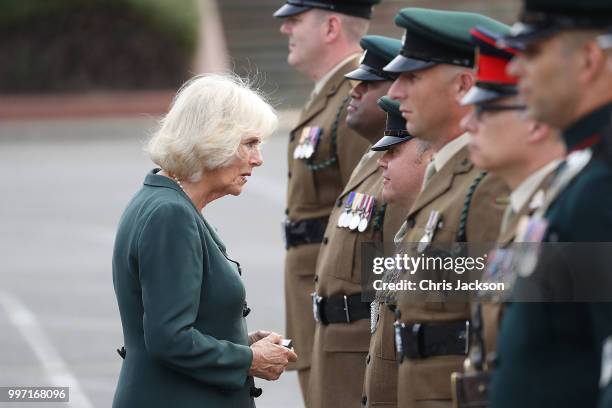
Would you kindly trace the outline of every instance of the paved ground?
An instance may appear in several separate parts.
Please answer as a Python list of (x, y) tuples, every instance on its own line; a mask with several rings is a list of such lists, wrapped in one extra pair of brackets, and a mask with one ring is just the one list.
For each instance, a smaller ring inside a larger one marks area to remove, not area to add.
[[(27, 122), (5, 122), (0, 125), (0, 173), (3, 177), (0, 199), (0, 386), (59, 385), (71, 387), (71, 404), (44, 404), (49, 407), (110, 407), (121, 361), (114, 349), (122, 344), (121, 326), (112, 286), (110, 264), (115, 227), (125, 204), (140, 185), (145, 174), (152, 166), (142, 151), (142, 142), (155, 123), (151, 118)], [(230, 250), (230, 255), (242, 263), (249, 301), (253, 311), (248, 319), (251, 329), (266, 328), (282, 332), (284, 325), (282, 266), (283, 254), (280, 231), (284, 200), (286, 132), (281, 132), (264, 147), (265, 166), (255, 171), (241, 198), (227, 197), (205, 208), (205, 215), (218, 229)], [(296, 375), (289, 373), (276, 383), (258, 382), (265, 390), (257, 406), (273, 408), (301, 407)], [(0, 403), (0, 407), (17, 405)], [(18, 407), (33, 405), (24, 403)]]

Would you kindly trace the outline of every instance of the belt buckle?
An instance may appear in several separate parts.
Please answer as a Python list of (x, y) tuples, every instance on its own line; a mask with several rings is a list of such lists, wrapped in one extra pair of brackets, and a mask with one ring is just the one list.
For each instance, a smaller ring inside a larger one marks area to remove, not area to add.
[(315, 322), (320, 323), (321, 323), (320, 305), (321, 301), (323, 298), (316, 293), (317, 292), (312, 292), (311, 294), (313, 310), (313, 315)]

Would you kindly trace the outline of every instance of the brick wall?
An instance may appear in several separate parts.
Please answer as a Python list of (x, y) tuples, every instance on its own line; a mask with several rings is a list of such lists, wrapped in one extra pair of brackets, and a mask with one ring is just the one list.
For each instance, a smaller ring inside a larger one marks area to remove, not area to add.
[[(287, 39), (277, 31), (280, 25), (279, 20), (273, 18), (272, 13), (284, 2), (281, 0), (218, 0), (219, 7), (232, 65), (237, 72), (243, 75), (257, 76), (264, 89), (272, 95), (274, 101), (282, 108), (299, 108), (313, 86), (308, 80), (290, 68), (286, 63), (287, 47)], [(370, 33), (400, 38), (402, 33), (393, 23), (393, 19), (398, 10), (405, 7), (422, 7), (477, 12), (485, 14), (510, 24), (516, 19), (520, 5), (520, 0), (413, 0), (407, 1), (385, 0), (376, 7)]]

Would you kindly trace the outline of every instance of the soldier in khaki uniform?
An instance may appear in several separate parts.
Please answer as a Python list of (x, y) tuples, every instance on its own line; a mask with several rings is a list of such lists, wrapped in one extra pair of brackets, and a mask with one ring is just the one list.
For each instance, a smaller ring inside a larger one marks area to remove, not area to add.
[[(394, 315), (386, 305), (395, 303), (391, 293), (377, 291), (376, 297), (371, 306), (372, 310), (370, 323), (372, 332), (366, 363), (362, 396), (362, 405), (369, 407), (383, 406), (388, 408), (397, 406), (396, 398), (397, 392), (397, 366), (396, 355), (392, 336)], [(390, 204), (411, 206), (421, 189), (425, 167), (430, 160), (432, 152), (427, 143), (412, 137), (405, 130), (401, 132), (389, 132), (373, 146), (371, 150), (385, 152), (378, 161), (384, 180), (382, 196)], [(396, 118), (397, 122), (396, 128), (405, 129), (406, 123), (399, 111), (399, 102), (390, 100), (386, 95), (378, 102), (388, 113), (388, 118)], [(387, 247), (391, 239), (385, 241)], [(384, 281), (391, 281), (385, 277)]]
[(288, 63), (316, 83), (311, 98), (302, 111), (298, 122), (291, 132), (288, 147), (288, 187), (285, 231), (287, 251), (285, 264), (286, 336), (293, 339), (296, 352), (300, 356), (296, 366), (302, 392), (306, 402), (312, 345), (315, 327), (310, 294), (314, 291), (314, 277), (317, 257), (331, 210), (354, 168), (368, 147), (368, 142), (346, 126), (345, 117), (351, 87), (344, 75), (357, 68), (360, 52), (359, 41), (367, 31), (374, 0), (352, 1), (308, 1), (290, 0), (275, 13), (275, 17), (282, 18), (281, 32), (289, 38)]
[[(428, 141), (434, 149), (433, 159), (427, 169), (423, 189), (410, 210), (399, 237), (403, 246), (416, 256), (415, 243), (421, 243), (418, 248), (458, 242), (491, 243), (497, 238), (504, 206), (499, 200), (508, 196), (507, 186), (497, 178), (483, 175), (470, 160), (467, 145), (469, 136), (460, 129), (460, 121), (470, 110), (458, 104), (474, 83), (474, 49), (469, 32), (472, 27), (479, 25), (491, 30), (500, 29), (503, 25), (494, 20), (477, 14), (408, 8), (401, 11), (396, 18), (396, 24), (406, 29), (402, 52), (385, 70), (402, 73), (390, 90), (389, 96), (401, 101), (400, 108), (407, 122), (407, 130), (415, 137)], [(399, 358), (397, 401), (398, 407), (451, 407), (451, 372), (460, 370), (466, 355), (470, 311), (469, 302), (417, 301), (409, 291), (399, 291), (397, 295), (397, 310), (396, 339), (401, 346)], [(431, 275), (437, 282), (450, 281), (455, 273), (451, 271), (436, 271), (436, 275)]]
[[(495, 258), (489, 257), (488, 262), (500, 261), (515, 238), (518, 222), (523, 216), (530, 215), (544, 195), (544, 190), (565, 154), (565, 147), (558, 132), (547, 125), (525, 117), (526, 105), (517, 95), (517, 78), (506, 73), (507, 64), (517, 54), (515, 49), (496, 46), (497, 36), (509, 34), (509, 29), (494, 33), (475, 27), (472, 31), (472, 37), (479, 50), (477, 83), (461, 102), (465, 105), (472, 105), (476, 108), (462, 120), (462, 128), (471, 135), (469, 147), (471, 160), (477, 166), (502, 178), (511, 187), (510, 202), (504, 213)], [(474, 308), (474, 321), (481, 321), (480, 336), (473, 334), (471, 339), (475, 341), (470, 346), (470, 358), (466, 363), (466, 371), (473, 373), (483, 371), (491, 372), (494, 368), (495, 345), (502, 313), (502, 302), (504, 298), (485, 299)], [(472, 328), (477, 331), (477, 326), (473, 323)], [(463, 395), (459, 389), (456, 395)], [(485, 393), (481, 398), (487, 398)]]
[[(394, 233), (399, 228), (408, 209), (404, 206), (387, 205), (382, 198), (383, 179), (377, 163), (380, 154), (368, 151), (363, 157), (339, 197), (329, 219), (316, 268), (314, 302), (316, 327), (312, 358), (309, 391), (309, 406), (313, 408), (334, 408), (340, 406), (356, 406), (360, 404), (365, 359), (370, 337), (370, 313), (369, 302), (362, 301), (361, 278), (361, 243), (391, 241)], [(353, 82), (347, 117), (347, 124), (370, 143), (377, 142), (385, 129), (385, 113), (377, 104), (378, 99), (386, 94), (395, 76), (382, 70), (398, 53), (402, 43), (398, 40), (377, 36), (366, 36), (361, 41), (361, 47), (365, 50), (359, 67), (345, 76)], [(350, 372), (350, 376), (339, 376), (342, 371)]]

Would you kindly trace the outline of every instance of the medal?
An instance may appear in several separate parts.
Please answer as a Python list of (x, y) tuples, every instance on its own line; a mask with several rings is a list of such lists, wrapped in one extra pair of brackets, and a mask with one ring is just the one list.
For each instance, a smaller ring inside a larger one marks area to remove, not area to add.
[(294, 159), (302, 159), (306, 156), (304, 156), (305, 152), (305, 145), (304, 145), (309, 134), (311, 128), (309, 127), (304, 127), (302, 130), (298, 144), (295, 149), (293, 155)]
[(364, 206), (368, 196), (365, 194), (359, 194), (359, 199), (355, 201), (357, 202), (357, 206), (356, 210), (352, 215), (349, 226), (350, 231), (351, 230), (356, 230), (359, 225)]
[(420, 253), (424, 252), (429, 245), (433, 237), (439, 221), (440, 219), (440, 213), (433, 209), (430, 213), (429, 218), (425, 227), (425, 232), (420, 241), (416, 250)]
[(359, 224), (358, 229), (359, 232), (364, 232), (367, 228), (372, 214), (375, 201), (375, 200), (373, 196), (369, 196), (364, 214)]
[(355, 192), (350, 192), (347, 199), (345, 203), (345, 207), (343, 212), (339, 217), (337, 222), (337, 226), (341, 228), (344, 227), (345, 220), (348, 215), (349, 214), (351, 205), (355, 195)]
[(305, 158), (311, 158), (315, 151), (318, 145), (322, 131), (320, 127), (311, 127), (307, 139), (307, 147), (305, 155)]
[(338, 220), (338, 227), (343, 228), (344, 228), (348, 225), (347, 220), (350, 216), (351, 208), (356, 194), (353, 190), (353, 192), (350, 192), (348, 197), (345, 203), (345, 207), (344, 211), (340, 216)]

